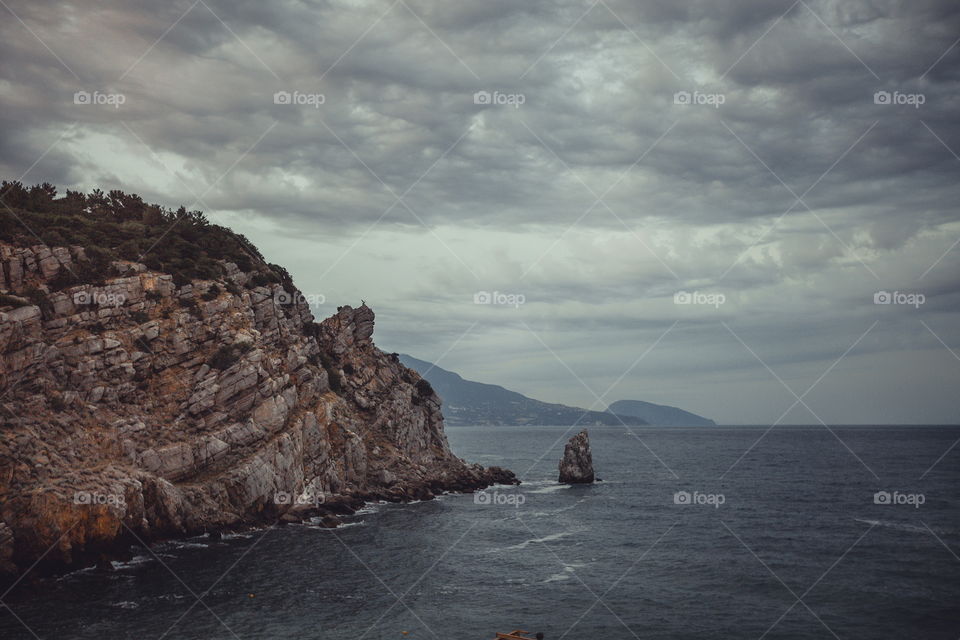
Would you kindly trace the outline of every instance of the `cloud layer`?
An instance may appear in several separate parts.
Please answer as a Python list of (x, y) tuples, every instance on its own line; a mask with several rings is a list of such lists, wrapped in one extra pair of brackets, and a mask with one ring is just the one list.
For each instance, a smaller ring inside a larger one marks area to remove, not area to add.
[[(0, 28), (0, 168), (5, 177), (77, 188), (121, 188), (167, 206), (192, 205), (249, 236), (272, 261), (287, 265), (303, 290), (327, 297), (318, 315), (365, 297), (377, 310), (379, 343), (542, 399), (591, 406), (627, 397), (673, 404), (731, 423), (958, 422), (960, 409), (953, 393), (960, 378), (958, 174), (960, 170), (960, 44), (960, 6), (944, 0), (846, 2), (749, 0), (444, 3), (424, 0), (377, 0), (261, 3), (200, 0), (174, 3), (104, 2), (95, 4), (7, 2)], [(473, 304), (479, 290), (522, 295), (523, 305)], [(873, 303), (880, 291), (922, 294), (920, 305)]]

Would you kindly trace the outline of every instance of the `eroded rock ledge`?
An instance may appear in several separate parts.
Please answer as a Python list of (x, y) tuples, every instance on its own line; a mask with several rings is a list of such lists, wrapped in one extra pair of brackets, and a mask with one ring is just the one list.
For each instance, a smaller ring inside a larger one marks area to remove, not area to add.
[(50, 284), (60, 271), (84, 259), (81, 249), (0, 246), (0, 373), (0, 575), (15, 575), (39, 560), (41, 571), (91, 563), (135, 543), (323, 515), (328, 525), (366, 501), (428, 499), (442, 491), (470, 491), (496, 483), (517, 482), (510, 471), (465, 463), (448, 449), (439, 399), (424, 379), (372, 344), (375, 314), (368, 306), (340, 307), (332, 317), (316, 324), (302, 296), (278, 283), (258, 286), (232, 263), (223, 263), (224, 277), (176, 287), (171, 277), (136, 263), (116, 263), (123, 276), (107, 279), (103, 286), (81, 285), (55, 291)]

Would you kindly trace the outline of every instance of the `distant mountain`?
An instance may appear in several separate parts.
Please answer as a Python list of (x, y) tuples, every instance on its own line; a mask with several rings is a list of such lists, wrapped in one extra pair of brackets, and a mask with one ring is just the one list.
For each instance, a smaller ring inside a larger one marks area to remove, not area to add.
[(446, 424), (453, 426), (478, 425), (550, 425), (564, 426), (576, 424), (585, 425), (647, 425), (644, 419), (632, 416), (617, 416), (607, 411), (591, 411), (569, 406), (538, 401), (499, 386), (466, 380), (457, 374), (402, 353), (399, 357), (402, 364), (420, 373), (430, 384), (443, 401), (442, 410)]
[(622, 416), (640, 417), (651, 425), (664, 426), (717, 426), (713, 420), (691, 413), (675, 407), (634, 400), (621, 400), (610, 404), (607, 411)]

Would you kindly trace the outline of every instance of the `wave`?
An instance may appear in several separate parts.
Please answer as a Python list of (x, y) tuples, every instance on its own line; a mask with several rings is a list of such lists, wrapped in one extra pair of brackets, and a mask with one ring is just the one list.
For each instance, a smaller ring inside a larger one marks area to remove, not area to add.
[[(925, 527), (898, 522), (870, 519), (855, 518), (856, 522), (902, 531), (914, 533), (929, 533), (929, 530)], [(933, 530), (938, 535), (946, 535), (946, 531), (939, 531)]]
[(522, 550), (532, 544), (540, 544), (562, 539), (572, 534), (569, 532), (559, 532), (561, 533), (550, 534), (541, 538), (535, 538), (529, 539), (517, 544), (498, 549), (494, 549), (488, 552), (490, 553), (511, 550)]
[(147, 563), (152, 562), (155, 558), (151, 555), (136, 555), (128, 561), (112, 561), (111, 563), (114, 569), (117, 570), (132, 568)]
[(545, 484), (545, 485), (538, 489), (524, 491), (524, 493), (531, 494), (545, 494), (566, 489), (570, 489), (572, 485), (556, 483)]
[(562, 572), (549, 576), (541, 583), (549, 583), (569, 580), (575, 573), (576, 569), (586, 565), (581, 564), (565, 564), (563, 568)]

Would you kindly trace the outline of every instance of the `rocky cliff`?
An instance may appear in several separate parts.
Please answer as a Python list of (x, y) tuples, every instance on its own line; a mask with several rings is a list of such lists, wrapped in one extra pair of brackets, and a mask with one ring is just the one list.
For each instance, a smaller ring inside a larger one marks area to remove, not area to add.
[(36, 562), (46, 570), (92, 562), (134, 543), (274, 522), (345, 513), (367, 500), (427, 499), (442, 491), (468, 491), (497, 482), (515, 482), (511, 472), (467, 464), (449, 451), (439, 401), (428, 382), (373, 345), (374, 313), (368, 306), (340, 307), (332, 317), (315, 324), (308, 305), (290, 283), (263, 282), (261, 260), (251, 272), (221, 260), (219, 277), (175, 285), (175, 278), (132, 261), (115, 261), (99, 283), (63, 286), (65, 273), (89, 273), (83, 248), (0, 245), (0, 447), (0, 574), (15, 574)]

